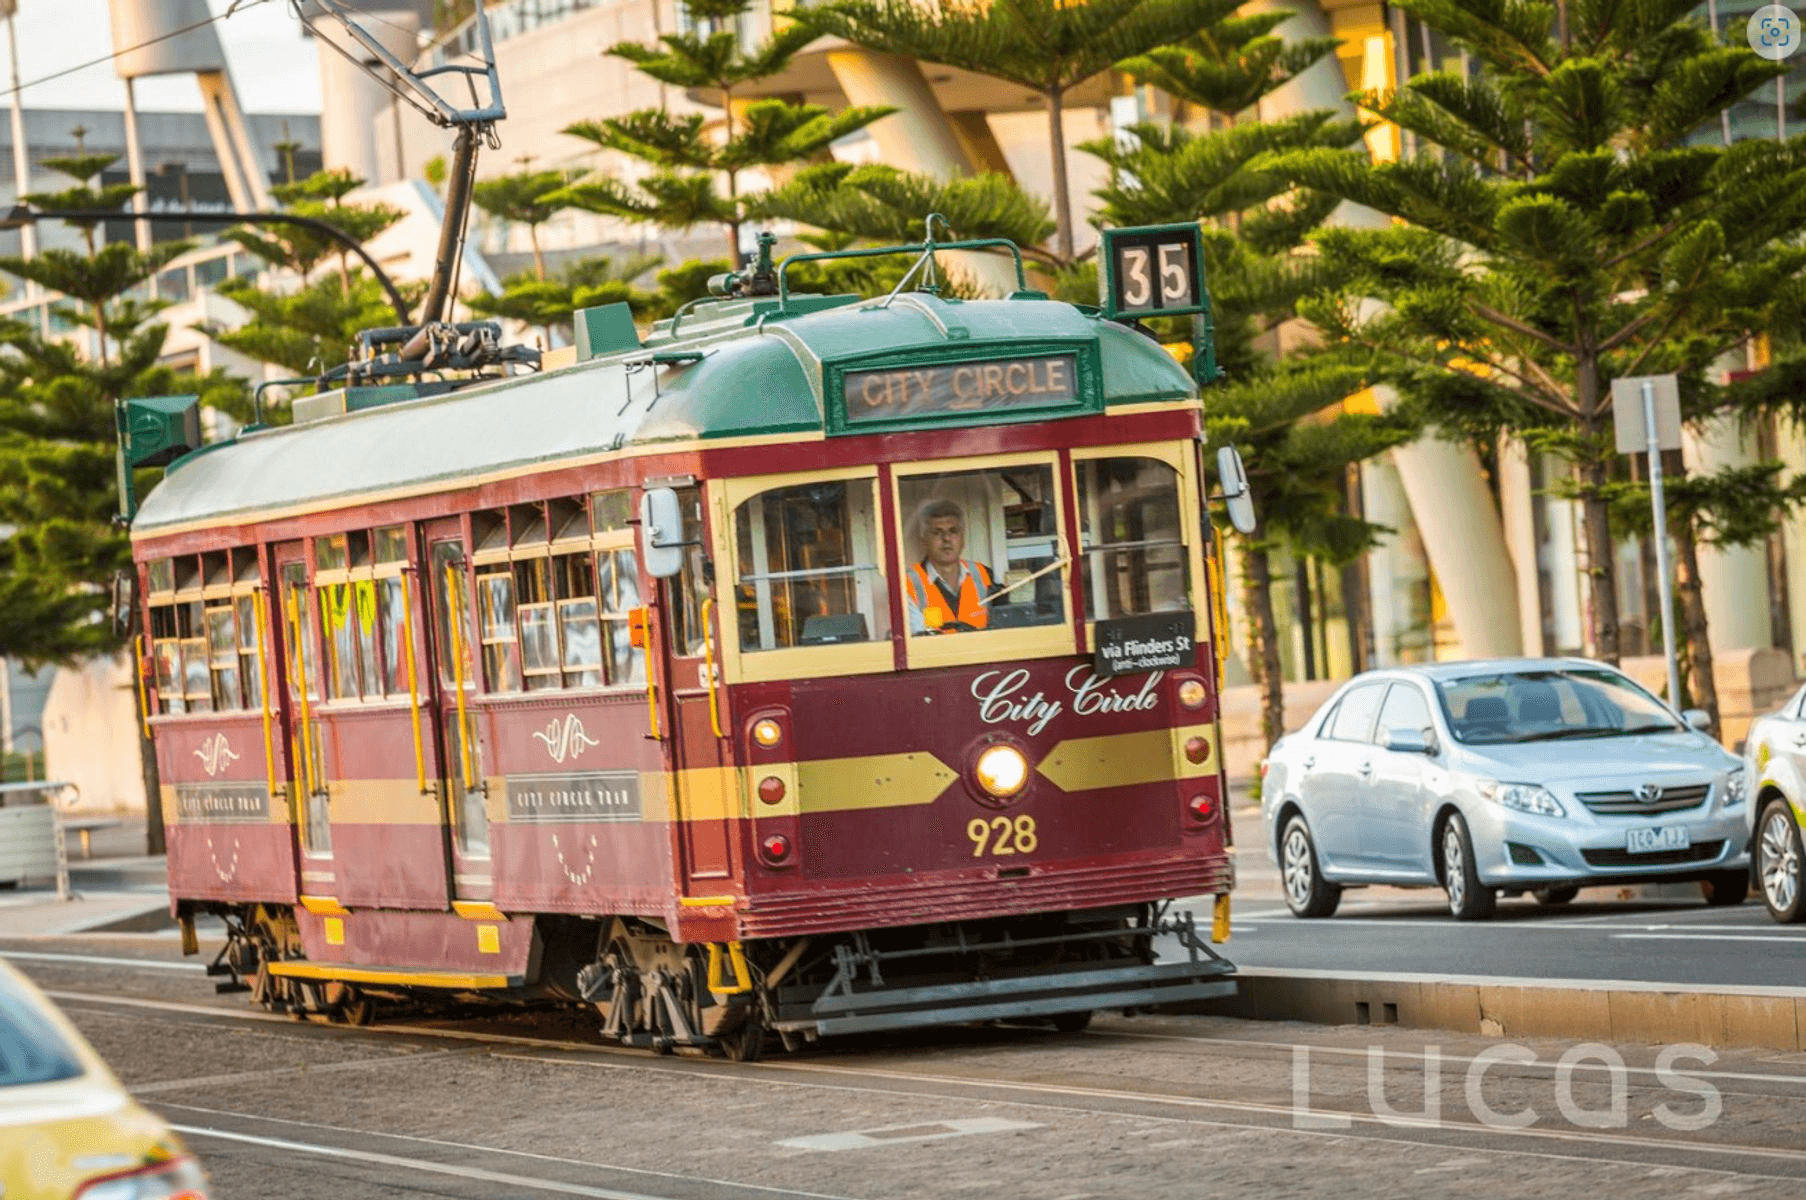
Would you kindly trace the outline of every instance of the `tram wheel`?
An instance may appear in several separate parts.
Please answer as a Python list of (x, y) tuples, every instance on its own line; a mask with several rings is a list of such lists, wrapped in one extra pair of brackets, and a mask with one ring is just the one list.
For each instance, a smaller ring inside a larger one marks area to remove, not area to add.
[(749, 1014), (748, 1018), (737, 1030), (720, 1040), (722, 1052), (729, 1061), (740, 1063), (750, 1063), (759, 1061), (763, 1055), (764, 1027), (756, 1014)]

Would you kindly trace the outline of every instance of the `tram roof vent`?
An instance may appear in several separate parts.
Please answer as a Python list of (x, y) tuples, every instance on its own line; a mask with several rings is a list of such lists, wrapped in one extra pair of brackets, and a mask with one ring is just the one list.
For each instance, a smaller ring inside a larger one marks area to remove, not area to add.
[(577, 361), (586, 361), (624, 350), (638, 349), (642, 345), (628, 304), (623, 301), (576, 310), (574, 317)]

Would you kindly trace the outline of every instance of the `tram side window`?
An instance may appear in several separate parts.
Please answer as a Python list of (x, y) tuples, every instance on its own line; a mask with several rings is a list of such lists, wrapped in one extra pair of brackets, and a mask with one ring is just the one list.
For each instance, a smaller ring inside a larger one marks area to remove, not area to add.
[(502, 569), (478, 573), (476, 582), (479, 616), (479, 635), (482, 647), (485, 682), (490, 692), (511, 692), (521, 690), (521, 657), (515, 623), (514, 575), (510, 567), (503, 565)]
[(1080, 523), (1081, 569), (1087, 616), (1094, 620), (1189, 608), (1190, 604), (1188, 557), (1184, 542), (1177, 471), (1167, 463), (1144, 456), (1085, 460), (1075, 464)]
[(889, 637), (888, 598), (878, 560), (875, 479), (859, 479), (798, 484), (765, 491), (741, 504), (735, 512), (735, 529), (738, 573), (735, 593), (740, 643), (743, 652), (885, 639)]
[(705, 630), (702, 618), (702, 607), (709, 597), (711, 570), (703, 549), (704, 530), (700, 489), (693, 486), (678, 490), (683, 522), (682, 539), (685, 543), (683, 565), (678, 577), (669, 582), (673, 592), (672, 641), (675, 653), (683, 657), (694, 657), (704, 654)]
[(621, 686), (645, 683), (646, 677), (645, 649), (631, 645), (630, 613), (642, 605), (638, 560), (634, 548), (634, 530), (629, 524), (634, 512), (632, 493), (628, 488), (592, 494), (590, 503), (595, 557), (596, 595), (600, 625), (600, 646), (608, 684)]
[(158, 560), (150, 565), (150, 634), (159, 712), (167, 714), (239, 711), (262, 706), (261, 676), (257, 637), (255, 598), (259, 577), (254, 549), (211, 552), (199, 559)]
[(1060, 624), (1065, 620), (1065, 575), (1057, 515), (1058, 493), (1051, 465), (1031, 464), (900, 478), (899, 495), (905, 517), (903, 586), (911, 633), (939, 634)]

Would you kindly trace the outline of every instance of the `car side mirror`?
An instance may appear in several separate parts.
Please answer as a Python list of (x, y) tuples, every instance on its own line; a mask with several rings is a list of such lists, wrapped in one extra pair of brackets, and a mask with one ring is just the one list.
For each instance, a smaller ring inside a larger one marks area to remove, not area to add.
[(678, 575), (683, 565), (683, 525), (680, 501), (676, 491), (670, 488), (649, 488), (642, 495), (639, 536), (642, 565), (649, 576), (662, 579)]
[(1683, 711), (1681, 715), (1684, 723), (1692, 730), (1703, 732), (1709, 731), (1711, 724), (1710, 714), (1706, 710), (1695, 708), (1691, 708)]
[(1393, 752), (1428, 755), (1435, 753), (1436, 743), (1433, 735), (1429, 730), (1390, 729), (1385, 731), (1384, 740), (1385, 748)]

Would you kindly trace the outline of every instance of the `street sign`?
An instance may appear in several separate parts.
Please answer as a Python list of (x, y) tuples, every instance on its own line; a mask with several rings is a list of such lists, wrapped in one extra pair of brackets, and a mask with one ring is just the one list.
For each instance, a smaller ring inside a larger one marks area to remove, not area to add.
[(1195, 223), (1104, 230), (1101, 236), (1100, 302), (1106, 318), (1111, 319), (1208, 313), (1209, 307), (1199, 228)]
[(1618, 378), (1611, 383), (1617, 449), (1621, 453), (1646, 453), (1652, 508), (1652, 538), (1655, 554), (1669, 704), (1678, 715), (1681, 710), (1668, 534), (1663, 484), (1662, 451), (1681, 448), (1680, 412), (1677, 375), (1666, 375)]
[(1612, 381), (1612, 399), (1617, 452), (1623, 454), (1647, 452), (1649, 439), (1645, 419), (1645, 405), (1642, 385), (1647, 381), (1652, 387), (1656, 422), (1656, 442), (1663, 451), (1681, 449), (1681, 423), (1677, 375), (1664, 375), (1619, 378)]

